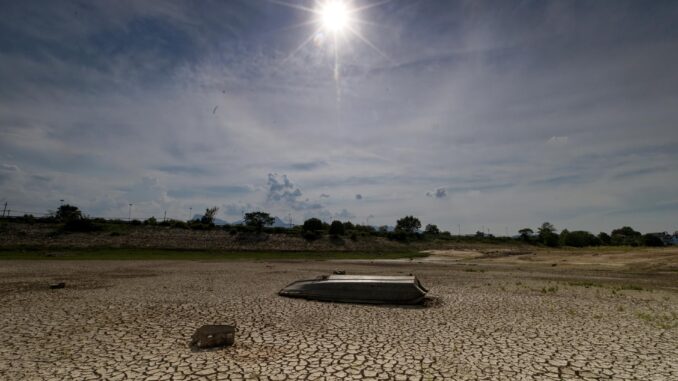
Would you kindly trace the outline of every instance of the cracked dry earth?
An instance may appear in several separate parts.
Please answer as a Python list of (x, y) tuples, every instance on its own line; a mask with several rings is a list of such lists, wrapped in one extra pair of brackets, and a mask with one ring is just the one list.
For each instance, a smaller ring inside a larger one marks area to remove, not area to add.
[[(4, 261), (0, 266), (0, 380), (195, 380), (246, 379), (277, 380), (299, 379), (492, 380), (678, 380), (678, 346), (676, 272), (653, 276), (543, 268), (529, 270), (506, 267), (488, 267), (480, 271), (465, 266), (411, 262), (386, 264), (311, 262), (79, 261)], [(429, 289), (432, 299), (425, 308), (413, 308), (325, 303), (278, 297), (275, 292), (294, 279), (328, 273), (340, 267), (350, 273), (416, 274)], [(190, 336), (199, 325), (213, 323), (238, 324), (235, 346), (203, 353), (188, 350)], [(48, 290), (47, 283), (64, 279), (66, 289)], [(620, 286), (630, 282), (641, 286), (630, 290)]]

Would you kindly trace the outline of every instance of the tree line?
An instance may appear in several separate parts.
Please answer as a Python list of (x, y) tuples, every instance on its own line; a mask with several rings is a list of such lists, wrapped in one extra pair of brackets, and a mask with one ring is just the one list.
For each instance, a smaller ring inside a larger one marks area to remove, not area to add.
[(526, 242), (534, 244), (541, 244), (550, 247), (566, 246), (575, 247), (580, 247), (599, 246), (603, 245), (610, 246), (664, 246), (664, 242), (656, 234), (643, 234), (628, 226), (612, 230), (610, 234), (603, 232), (595, 235), (587, 231), (579, 230), (571, 231), (564, 229), (558, 234), (554, 225), (548, 222), (544, 222), (537, 230), (536, 232), (530, 228), (519, 229), (520, 239)]
[[(314, 217), (305, 220), (302, 225), (286, 227), (272, 227), (276, 219), (264, 211), (244, 213), (242, 224), (217, 226), (214, 223), (219, 207), (207, 208), (201, 218), (185, 221), (168, 219), (159, 222), (154, 216), (145, 220), (108, 220), (100, 218), (91, 218), (83, 214), (77, 206), (66, 204), (60, 206), (46, 217), (38, 218), (29, 215), (13, 218), (27, 222), (51, 222), (62, 223), (62, 232), (93, 232), (102, 230), (106, 224), (119, 224), (140, 225), (199, 230), (206, 230), (218, 228), (230, 231), (232, 234), (243, 233), (299, 234), (305, 239), (311, 241), (327, 235), (331, 238), (347, 237), (354, 240), (361, 236), (379, 236), (398, 241), (407, 241), (433, 239), (446, 240), (460, 240), (472, 242), (508, 242), (516, 239), (507, 237), (502, 238), (478, 231), (474, 236), (453, 236), (447, 231), (441, 231), (436, 224), (427, 224), (422, 231), (422, 225), (419, 219), (411, 215), (400, 218), (392, 229), (387, 226), (374, 227), (369, 225), (353, 224), (352, 222), (335, 220), (328, 223)], [(570, 231), (564, 228), (559, 234), (553, 224), (545, 222), (535, 230), (528, 228), (520, 229), (517, 240), (531, 244), (552, 247), (566, 246), (573, 247), (583, 247), (607, 245), (618, 246), (663, 246), (664, 242), (655, 234), (642, 234), (628, 226), (613, 230), (610, 234), (603, 232), (595, 235), (587, 231), (579, 230)]]

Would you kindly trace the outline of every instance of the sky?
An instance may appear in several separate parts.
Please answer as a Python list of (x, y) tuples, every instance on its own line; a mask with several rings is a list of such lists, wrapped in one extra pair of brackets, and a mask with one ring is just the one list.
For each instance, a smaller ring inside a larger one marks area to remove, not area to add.
[(183, 219), (218, 205), (218, 218), (236, 222), (244, 212), (262, 210), (298, 224), (308, 217), (392, 226), (398, 218), (409, 215), (454, 233), (470, 234), (482, 229), (497, 235), (516, 234), (518, 229), (552, 222), (557, 229), (607, 231), (627, 224), (643, 232), (678, 231), (678, 1), (514, 1), (352, 0), (345, 7), (355, 10), (349, 29), (335, 33), (319, 25), (316, 0), (144, 1), (0, 1), (0, 165), (0, 202), (16, 213), (46, 213), (63, 203), (77, 204), (88, 216), (127, 218), (132, 204), (132, 218), (164, 217)]

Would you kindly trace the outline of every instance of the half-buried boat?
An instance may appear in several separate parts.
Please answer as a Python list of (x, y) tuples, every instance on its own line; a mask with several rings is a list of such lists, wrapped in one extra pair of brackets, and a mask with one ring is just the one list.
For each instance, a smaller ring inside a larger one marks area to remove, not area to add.
[(405, 304), (410, 305), (422, 303), (428, 290), (424, 288), (415, 276), (386, 276), (364, 275), (324, 275), (315, 279), (294, 281), (279, 292), (281, 296), (301, 298), (314, 300), (353, 303), (386, 304)]

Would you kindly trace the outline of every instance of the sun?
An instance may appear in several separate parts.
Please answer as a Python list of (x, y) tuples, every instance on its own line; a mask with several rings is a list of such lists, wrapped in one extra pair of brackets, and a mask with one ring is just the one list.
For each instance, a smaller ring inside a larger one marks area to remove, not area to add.
[(320, 23), (324, 29), (333, 33), (340, 33), (350, 27), (350, 9), (344, 1), (338, 0), (327, 0), (319, 6), (317, 13), (319, 16)]

